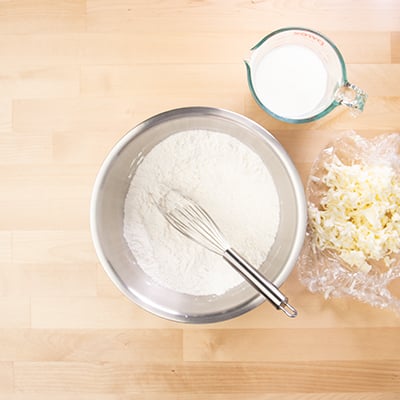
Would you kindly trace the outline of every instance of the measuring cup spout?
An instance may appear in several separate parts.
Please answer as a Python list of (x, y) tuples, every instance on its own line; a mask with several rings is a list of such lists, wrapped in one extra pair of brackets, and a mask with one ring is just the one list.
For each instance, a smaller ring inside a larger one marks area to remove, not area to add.
[(251, 61), (254, 50), (252, 48), (249, 53), (244, 57), (243, 62), (245, 63), (247, 70), (250, 70), (251, 68)]

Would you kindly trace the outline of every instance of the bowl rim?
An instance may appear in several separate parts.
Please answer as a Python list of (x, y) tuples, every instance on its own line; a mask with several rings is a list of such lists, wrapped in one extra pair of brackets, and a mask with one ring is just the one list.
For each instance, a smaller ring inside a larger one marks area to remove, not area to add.
[(97, 221), (97, 200), (100, 194), (101, 188), (108, 171), (113, 161), (124, 147), (137, 136), (145, 133), (147, 129), (166, 119), (177, 119), (190, 116), (207, 116), (225, 118), (244, 125), (258, 133), (271, 145), (286, 169), (292, 183), (298, 209), (296, 231), (292, 250), (284, 268), (273, 283), (279, 287), (288, 277), (294, 268), (302, 247), (306, 232), (307, 218), (307, 212), (305, 192), (300, 176), (291, 158), (277, 139), (266, 129), (246, 116), (226, 109), (206, 106), (191, 106), (172, 109), (154, 115), (142, 121), (125, 133), (113, 146), (101, 164), (95, 179), (90, 200), (90, 228), (92, 239), (97, 257), (106, 273), (117, 288), (130, 300), (143, 309), (155, 315), (171, 321), (198, 324), (220, 322), (237, 317), (257, 307), (266, 300), (262, 295), (257, 293), (239, 307), (232, 308), (223, 313), (219, 312), (215, 313), (198, 315), (184, 315), (180, 313), (167, 312), (161, 307), (153, 305), (151, 301), (145, 302), (138, 293), (130, 291), (120, 280), (102, 248)]

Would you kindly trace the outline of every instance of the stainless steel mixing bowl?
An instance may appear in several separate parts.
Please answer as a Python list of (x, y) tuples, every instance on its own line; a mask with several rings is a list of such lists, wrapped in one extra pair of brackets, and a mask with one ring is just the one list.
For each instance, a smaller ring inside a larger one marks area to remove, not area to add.
[(110, 152), (100, 169), (94, 186), (91, 203), (91, 228), (93, 240), (98, 257), (107, 274), (118, 288), (131, 300), (143, 308), (159, 316), (176, 321), (194, 323), (210, 323), (229, 319), (242, 314), (261, 304), (266, 299), (245, 282), (220, 296), (195, 296), (179, 293), (162, 287), (153, 281), (138, 265), (123, 236), (124, 203), (130, 182), (141, 159), (159, 142), (173, 134), (187, 130), (200, 129), (220, 132), (231, 135), (245, 144), (259, 155), (271, 173), (278, 191), (280, 202), (280, 222), (276, 238), (266, 260), (260, 269), (275, 285), (280, 286), (291, 273), (302, 246), (306, 227), (306, 203), (302, 184), (295, 167), (280, 143), (267, 131), (259, 125), (245, 117), (229, 111), (206, 107), (189, 107), (164, 112), (141, 123), (126, 134)]

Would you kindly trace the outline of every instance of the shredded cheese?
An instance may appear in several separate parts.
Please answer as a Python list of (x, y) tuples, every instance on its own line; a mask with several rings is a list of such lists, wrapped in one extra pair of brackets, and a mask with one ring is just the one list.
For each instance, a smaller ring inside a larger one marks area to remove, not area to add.
[(335, 251), (350, 269), (368, 272), (371, 268), (370, 260), (383, 261), (386, 267), (390, 267), (392, 260), (389, 255), (400, 252), (400, 181), (394, 170), (388, 165), (380, 165), (370, 166), (362, 164), (345, 165), (334, 155), (332, 162), (325, 164), (326, 173), (321, 179), (328, 189), (318, 205), (309, 204), (309, 214), (310, 224), (313, 234), (313, 243), (322, 250), (329, 249)]

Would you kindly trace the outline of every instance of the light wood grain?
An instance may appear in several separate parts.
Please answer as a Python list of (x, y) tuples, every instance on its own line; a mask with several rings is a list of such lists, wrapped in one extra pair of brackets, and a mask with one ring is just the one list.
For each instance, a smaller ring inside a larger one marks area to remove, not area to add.
[(85, 263), (62, 264), (52, 263), (19, 264), (15, 263), (2, 263), (2, 267), (0, 271), (0, 296), (13, 297), (24, 295), (35, 296), (52, 296), (56, 297), (68, 295), (73, 296), (95, 296), (98, 292), (96, 283), (97, 267), (96, 263), (89, 264)]
[[(242, 316), (222, 323), (198, 326), (184, 325), (160, 319), (134, 305), (115, 287), (98, 262), (90, 237), (89, 218), (90, 196), (97, 171), (111, 147), (132, 127), (154, 114), (177, 107), (200, 105), (220, 107), (244, 114), (264, 126), (281, 142), (295, 163), (305, 184), (314, 158), (332, 139), (352, 129), (368, 138), (386, 132), (400, 132), (400, 2), (375, 0), (338, 1), (188, 0), (55, 0), (0, 1), (0, 400), (245, 400), (396, 400), (400, 398), (400, 316), (347, 299), (325, 300), (321, 295), (309, 293), (298, 281), (296, 270), (282, 286), (300, 312), (297, 320), (289, 320), (265, 304)], [(248, 91), (244, 61), (252, 47), (270, 31), (286, 26), (304, 26), (323, 32), (337, 44), (346, 61), (349, 80), (370, 94), (363, 114), (356, 119), (340, 107), (321, 120), (302, 125), (290, 125), (273, 119), (259, 108)], [(400, 297), (400, 282), (396, 281), (391, 287)]]
[(56, 32), (76, 32), (85, 30), (85, 0), (71, 1), (29, 0), (20, 2), (8, 1), (1, 2), (0, 7), (0, 32), (3, 34), (29, 34), (38, 32), (41, 33), (45, 32), (49, 34)]
[[(397, 360), (400, 349), (400, 343), (396, 340), (398, 335), (398, 328), (387, 328), (382, 333), (381, 328), (355, 328), (309, 328), (299, 329), (283, 328), (266, 329), (208, 330), (198, 330), (184, 333), (184, 360), (189, 361), (260, 362), (269, 361), (273, 362), (282, 361), (290, 362), (294, 361), (343, 360), (352, 360), (356, 354), (359, 360), (367, 361), (376, 359)], [(380, 340), (371, 340), (371, 337), (379, 338)]]
[(399, 63), (400, 61), (400, 32), (392, 32), (391, 37), (391, 56), (392, 54), (391, 61), (393, 63)]
[(10, 98), (0, 98), (0, 134), (2, 135), (6, 133), (10, 133), (11, 132), (12, 120), (12, 102)]
[[(223, 400), (227, 398), (228, 394), (200, 393), (165, 393), (151, 392), (147, 391), (139, 394), (130, 394), (96, 393), (98, 394), (79, 393), (79, 400), (135, 400), (139, 399), (150, 400), (157, 400), (161, 397), (166, 400)], [(246, 393), (246, 399), (251, 400), (348, 400), (355, 396), (355, 392), (346, 392), (342, 393), (320, 393), (316, 394), (310, 393)], [(74, 393), (42, 393), (38, 394), (32, 393), (9, 393), (5, 395), (0, 395), (0, 400), (75, 400), (78, 396)], [(358, 392), (356, 400), (398, 400), (398, 393)], [(229, 399), (234, 400), (239, 400), (243, 399), (243, 394), (229, 393)]]
[(0, 297), (0, 313), (1, 317), (0, 322), (0, 328), (27, 328), (31, 327), (31, 308), (30, 298), (24, 294), (20, 296), (4, 296)]
[(145, 357), (147, 363), (169, 362), (173, 363), (182, 362), (182, 329), (166, 329), (160, 332), (148, 329), (124, 330), (87, 330), (79, 329), (57, 330), (33, 329), (5, 329), (0, 332), (0, 362), (15, 361), (23, 362), (27, 361), (46, 362), (66, 361), (75, 362), (102, 363), (109, 362), (125, 364), (142, 363)]
[(342, 392), (344, 387), (351, 387), (356, 391), (400, 391), (398, 379), (399, 361), (374, 362), (348, 361), (334, 362), (291, 362), (288, 366), (286, 362), (246, 363), (156, 363), (128, 364), (116, 363), (42, 362), (14, 362), (15, 388), (23, 392), (27, 390), (55, 392), (104, 393), (112, 393), (116, 390), (129, 394), (135, 394), (148, 391), (161, 395), (165, 392), (182, 394), (196, 392), (225, 394), (236, 393), (293, 392)]

